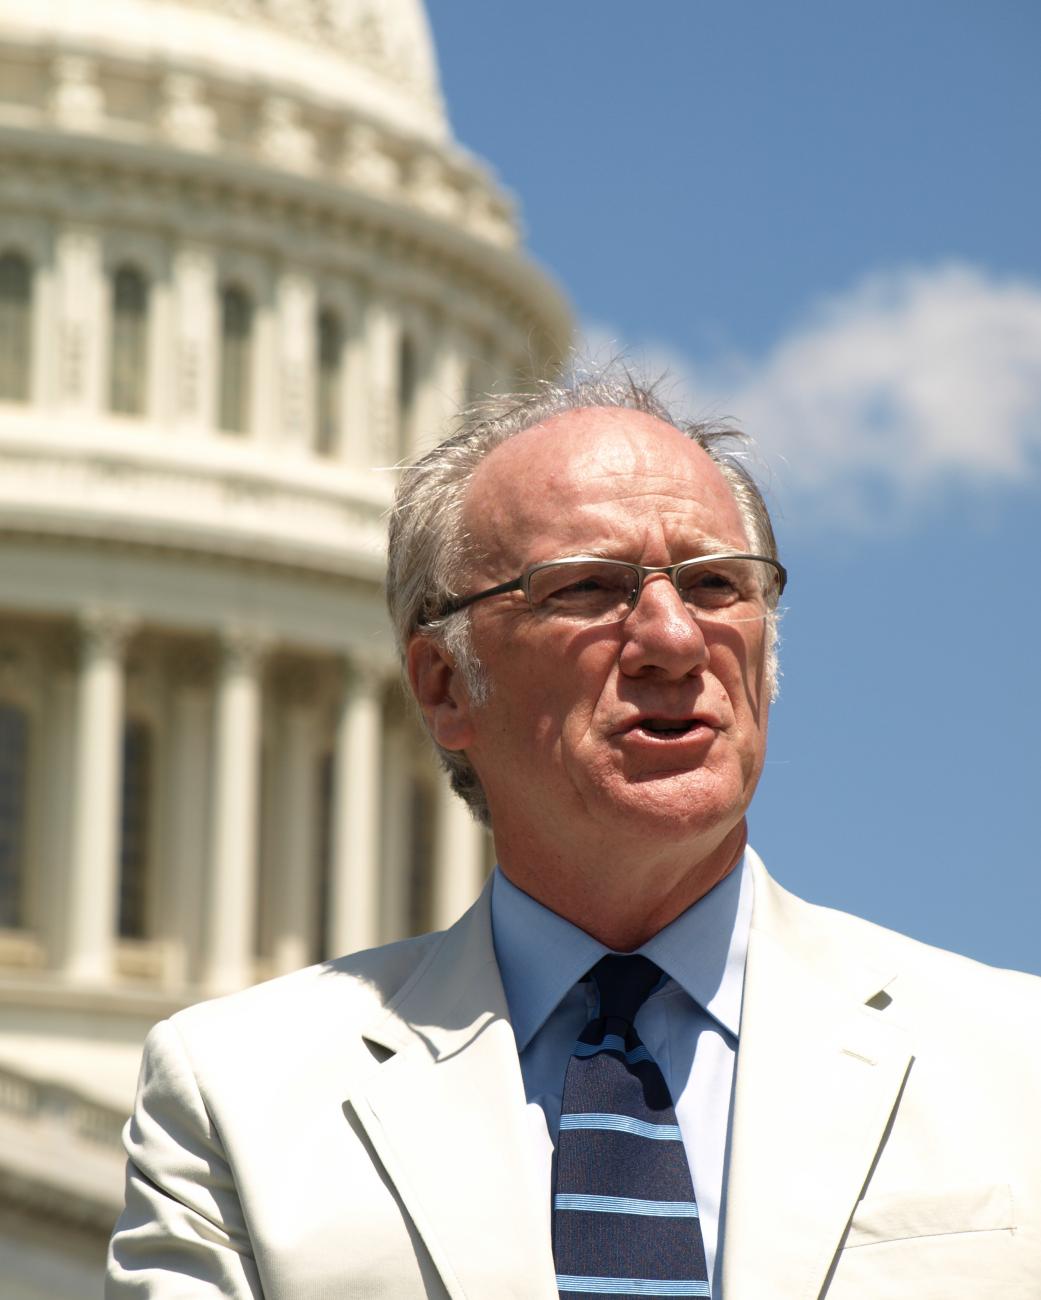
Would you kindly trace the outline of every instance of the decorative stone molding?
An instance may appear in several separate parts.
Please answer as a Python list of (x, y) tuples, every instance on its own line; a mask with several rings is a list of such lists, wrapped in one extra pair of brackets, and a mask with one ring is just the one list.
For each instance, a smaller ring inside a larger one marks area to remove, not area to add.
[(350, 490), (350, 476), (323, 482), (319, 474), (292, 475), (244, 463), (238, 469), (199, 462), (174, 464), (135, 454), (132, 448), (75, 460), (70, 446), (13, 446), (0, 435), (0, 513), (45, 530), (154, 542), (210, 553), (239, 555), (276, 562), (293, 563), (331, 572), (378, 571), (384, 516), (392, 483), (377, 479), (363, 493)]
[(51, 110), (55, 118), (63, 127), (77, 131), (96, 129), (104, 115), (104, 95), (98, 80), (98, 69), (95, 59), (79, 54), (66, 53), (58, 56), (52, 66)]
[(401, 172), (395, 160), (387, 150), (384, 135), (371, 125), (358, 122), (346, 130), (341, 158), (340, 171), (341, 178), (351, 183), (380, 192), (389, 192), (396, 186)]
[(19, 1116), (36, 1122), (59, 1126), (73, 1136), (116, 1150), (121, 1149), (121, 1133), (126, 1116), (117, 1109), (91, 1100), (68, 1086), (35, 1079), (0, 1065), (0, 1113)]
[[(70, 175), (74, 170), (77, 208), (90, 207), (94, 221), (109, 227), (150, 225), (168, 232), (172, 223), (204, 262), (214, 242), (249, 241), (250, 247), (280, 260), (291, 246), (296, 255), (321, 264), (323, 276), (369, 274), (440, 306), (449, 301), (462, 313), (502, 323), (507, 319), (519, 336), (536, 344), (538, 363), (564, 349), (570, 326), (562, 298), (534, 268), (508, 254), (498, 265), (486, 256), (490, 239), (507, 249), (516, 242), (516, 231), (482, 200), (483, 187), (468, 190), (456, 220), (419, 211), (418, 197), (410, 192), (410, 207), (374, 209), (356, 194), (328, 185), (311, 184), (291, 196), (275, 188), (260, 174), (230, 166), (217, 178), (184, 165), (167, 171), (146, 159), (89, 159), (73, 155), (13, 151), (10, 140), (0, 143), (0, 166), (19, 177), (25, 204), (52, 215), (66, 211), (70, 200)], [(197, 348), (186, 347), (182, 368), (185, 407), (195, 410), (190, 397), (203, 397), (196, 381), (204, 362)], [(367, 189), (394, 184), (399, 162), (380, 154)], [(70, 384), (87, 342), (71, 335), (68, 343)], [(467, 247), (466, 234), (480, 229), (480, 238)], [(361, 140), (379, 141), (363, 130)], [(190, 309), (198, 321), (199, 304)], [(0, 210), (0, 230), (7, 224)]]
[(272, 96), (265, 99), (262, 106), (259, 145), (261, 156), (271, 163), (291, 170), (308, 171), (313, 167), (315, 160), (315, 141), (313, 133), (303, 124), (301, 109), (299, 104), (284, 96)]
[(217, 123), (215, 111), (206, 99), (206, 84), (201, 77), (180, 71), (170, 71), (162, 81), (162, 103), (159, 122), (160, 128), (173, 144), (180, 148), (210, 151), (217, 145)]
[(412, 197), (423, 209), (443, 218), (451, 218), (459, 214), (462, 208), (462, 193), (457, 184), (453, 184), (439, 158), (432, 153), (422, 152), (414, 156), (409, 170), (408, 191)]
[(229, 624), (221, 630), (219, 642), (222, 675), (241, 675), (254, 676), (259, 672), (264, 659), (270, 652), (274, 643), (270, 634), (258, 628)]
[(128, 641), (136, 629), (137, 621), (128, 611), (111, 608), (87, 607), (80, 612), (77, 623), (82, 653), (88, 661), (99, 658), (120, 660), (124, 657)]
[(424, 57), (422, 15), (419, 5), (399, 0), (392, 4), (385, 0), (181, 0), (194, 6), (221, 12), (238, 19), (267, 24), (303, 40), (332, 48), (376, 75), (404, 89), (433, 107), (439, 102), (435, 74)]

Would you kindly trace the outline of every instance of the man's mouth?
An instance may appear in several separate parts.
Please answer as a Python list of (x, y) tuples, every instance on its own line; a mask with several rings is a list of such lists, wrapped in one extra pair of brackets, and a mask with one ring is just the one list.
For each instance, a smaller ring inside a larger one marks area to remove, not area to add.
[(647, 717), (639, 720), (629, 730), (633, 732), (664, 739), (683, 737), (705, 726), (703, 722), (696, 718), (680, 719), (672, 719)]

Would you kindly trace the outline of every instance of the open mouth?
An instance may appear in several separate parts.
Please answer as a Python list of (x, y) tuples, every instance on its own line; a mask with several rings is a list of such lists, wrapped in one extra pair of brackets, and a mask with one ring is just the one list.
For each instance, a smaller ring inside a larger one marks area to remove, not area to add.
[(635, 732), (663, 739), (683, 737), (700, 728), (703, 724), (696, 719), (676, 720), (646, 718), (637, 723), (631, 730)]

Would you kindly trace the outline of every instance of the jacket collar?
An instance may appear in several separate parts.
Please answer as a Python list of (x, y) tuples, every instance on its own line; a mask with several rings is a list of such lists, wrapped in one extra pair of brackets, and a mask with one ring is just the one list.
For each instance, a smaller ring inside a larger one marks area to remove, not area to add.
[(882, 1144), (912, 1060), (904, 1032), (882, 1008), (891, 1000), (877, 996), (892, 982), (893, 972), (858, 964), (856, 938), (831, 914), (788, 895), (755, 859), (753, 865), (755, 895), (746, 973), (735, 1090), (724, 1246), (723, 1289), (727, 1300), (813, 1300), (820, 1295), (851, 1215)]
[(492, 943), (489, 884), (476, 903), (447, 933), (365, 1033), (366, 1040), (391, 1054), (350, 1097), (349, 1103), (396, 1188), (453, 1300), (491, 1296), (508, 1300), (557, 1300), (549, 1230), (549, 1208), (534, 1172), (525, 1113), (525, 1098), (515, 1041)]

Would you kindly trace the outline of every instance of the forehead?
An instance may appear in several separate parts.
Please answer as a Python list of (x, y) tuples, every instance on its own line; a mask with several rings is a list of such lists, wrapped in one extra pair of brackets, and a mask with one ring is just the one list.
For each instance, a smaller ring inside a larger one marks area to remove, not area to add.
[(629, 552), (659, 545), (668, 550), (697, 545), (700, 538), (718, 539), (741, 549), (748, 545), (739, 509), (719, 468), (703, 449), (672, 426), (643, 413), (617, 409), (591, 408), (568, 412), (521, 432), (489, 454), (473, 474), (463, 511), (467, 532), (485, 555), (509, 558), (522, 564), (593, 546), (626, 558), (640, 558)]

